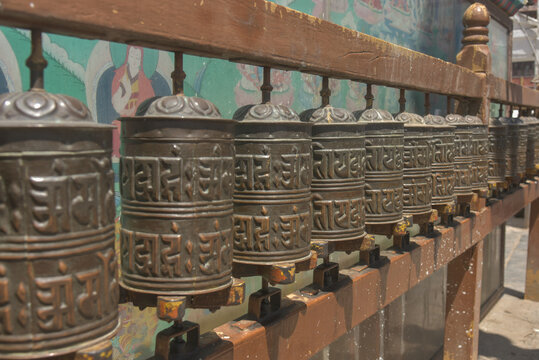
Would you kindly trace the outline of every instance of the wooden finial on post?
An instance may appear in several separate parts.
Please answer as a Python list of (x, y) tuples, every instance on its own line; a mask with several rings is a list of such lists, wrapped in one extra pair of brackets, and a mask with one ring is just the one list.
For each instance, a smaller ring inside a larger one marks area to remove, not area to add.
[(30, 89), (44, 89), (44, 70), (47, 65), (47, 60), (43, 57), (42, 40), (42, 32), (39, 30), (31, 30), (31, 53), (26, 62), (27, 67), (30, 69)]
[(174, 53), (174, 70), (171, 74), (173, 85), (173, 94), (184, 95), (184, 82), (186, 75), (183, 69), (183, 53), (179, 51)]
[(328, 105), (329, 105), (330, 101), (331, 91), (329, 88), (329, 78), (324, 76), (322, 79), (322, 87), (320, 93), (322, 99), (321, 100), (321, 106), (324, 107)]
[(264, 67), (263, 70), (263, 83), (260, 89), (261, 89), (262, 95), (262, 103), (269, 103), (271, 100), (271, 93), (273, 89), (272, 85), (271, 84), (271, 68), (269, 67)]
[(366, 109), (372, 109), (374, 97), (372, 91), (372, 86), (371, 84), (367, 84), (366, 94), (364, 98), (365, 98), (366, 102)]
[[(490, 21), (490, 16), (486, 6), (480, 3), (474, 3), (468, 7), (463, 16), (463, 23), (464, 27), (462, 43), (463, 45), (461, 51), (457, 54), (456, 59), (457, 64), (473, 71), (484, 79), (483, 86), (487, 87), (486, 77), (491, 71), (491, 54), (488, 46), (489, 38), (488, 25)], [(486, 90), (484, 89), (482, 98), (470, 102), (468, 109), (469, 114), (479, 116), (486, 125), (488, 123), (489, 107), (489, 101)], [(459, 102), (458, 109), (458, 113), (465, 115), (466, 109), (462, 107), (462, 102)]]

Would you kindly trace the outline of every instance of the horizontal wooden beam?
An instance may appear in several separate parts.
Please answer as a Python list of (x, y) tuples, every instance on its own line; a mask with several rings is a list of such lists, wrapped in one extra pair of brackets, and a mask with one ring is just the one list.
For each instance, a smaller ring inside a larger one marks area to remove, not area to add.
[(60, 3), (56, 0), (1, 0), (0, 5), (0, 24), (24, 28), (38, 28), (45, 31), (85, 38), (100, 39), (168, 50), (182, 50), (188, 53), (259, 65), (264, 65), (338, 78), (342, 78), (427, 92), (478, 98), (482, 93), (482, 80), (468, 69), (432, 57), (264, 0), (162, 0), (158, 1), (124, 0), (71, 0)]
[(490, 75), (487, 82), (490, 90), (489, 97), (492, 101), (507, 104), (511, 104), (520, 105), (528, 107), (539, 108), (539, 91), (518, 85), (500, 78)]
[(319, 351), (396, 299), (433, 273), (475, 245), (495, 228), (503, 223), (532, 201), (539, 198), (539, 182), (531, 182), (521, 185), (520, 189), (467, 218), (458, 217), (454, 227), (437, 227), (438, 234), (435, 238), (415, 237), (411, 251), (402, 253), (391, 251), (382, 252), (386, 258), (379, 266), (372, 268), (357, 266), (340, 272), (344, 276), (340, 285), (333, 291), (320, 293), (313, 296), (298, 291), (289, 295), (283, 299), (283, 307), (275, 318), (262, 323), (242, 318), (227, 323), (202, 336), (200, 358), (209, 359), (246, 359), (256, 354), (258, 359), (267, 360), (280, 358), (301, 359), (309, 359)]

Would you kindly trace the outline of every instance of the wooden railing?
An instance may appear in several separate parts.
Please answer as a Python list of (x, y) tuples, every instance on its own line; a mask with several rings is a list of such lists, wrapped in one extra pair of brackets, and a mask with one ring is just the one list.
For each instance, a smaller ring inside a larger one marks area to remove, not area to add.
[[(158, 1), (126, 0), (72, 0), (61, 2), (54, 0), (1, 0), (0, 5), (0, 24), (86, 38), (100, 39), (217, 58), (381, 85), (470, 99), (484, 103), (489, 100), (520, 107), (539, 108), (539, 92), (510, 83), (486, 72), (471, 70), (263, 0), (162, 0)], [(450, 280), (458, 286), (474, 286), (481, 278), (479, 270), (474, 276), (463, 275), (460, 265), (465, 264), (471, 269), (480, 269), (482, 256), (482, 238), (532, 200), (539, 210), (539, 190), (537, 182), (531, 182), (504, 199), (466, 219), (460, 219), (455, 227), (443, 228), (435, 238), (415, 238), (415, 248), (405, 253), (385, 252), (388, 261), (377, 268), (356, 267), (342, 272), (350, 279), (333, 292), (310, 296), (297, 292), (289, 295), (279, 316), (261, 324), (243, 319), (228, 323), (201, 337), (202, 356), (223, 359), (246, 359), (248, 355), (261, 359), (306, 359), (373, 314), (445, 264), (449, 264)], [(479, 296), (477, 289), (466, 294), (451, 293), (453, 303), (469, 307), (467, 315), (460, 314), (458, 307), (449, 307), (447, 312), (445, 352), (448, 358), (473, 358), (477, 353)], [(461, 324), (472, 324), (471, 328), (462, 328)]]
[(235, 1), (219, 0), (180, 1), (176, 0), (147, 1), (117, 0), (73, 0), (60, 4), (54, 0), (36, 0), (32, 1), (2, 0), (0, 10), (0, 23), (21, 28), (39, 28), (45, 31), (85, 38), (100, 39), (174, 51), (181, 50), (186, 53), (219, 58), (245, 63), (299, 71), (336, 78), (341, 78), (431, 93), (480, 99), (486, 92), (495, 101), (533, 107), (539, 105), (539, 93), (491, 76), (485, 85), (480, 76), (465, 68), (373, 37), (264, 0)]

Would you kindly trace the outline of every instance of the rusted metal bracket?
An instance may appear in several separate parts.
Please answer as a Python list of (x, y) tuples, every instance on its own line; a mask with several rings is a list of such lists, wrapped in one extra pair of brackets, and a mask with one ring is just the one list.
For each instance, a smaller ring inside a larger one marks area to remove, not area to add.
[(473, 199), (473, 194), (469, 195), (458, 195), (457, 198), (456, 211), (456, 215), (459, 216), (467, 217), (470, 215), (471, 207), (471, 203)]
[(374, 245), (372, 249), (363, 251), (360, 252), (360, 262), (366, 264), (367, 266), (371, 266), (379, 262), (381, 257), (380, 254), (380, 246), (378, 245)]
[(474, 190), (474, 193), (471, 204), (471, 210), (476, 211), (480, 211), (486, 207), (486, 200), (488, 197), (488, 192), (489, 192), (488, 188), (486, 189)]
[(339, 281), (339, 263), (329, 262), (329, 260), (321, 264), (316, 267), (313, 272), (313, 285), (323, 291), (327, 291), (334, 285)]
[(408, 230), (413, 224), (413, 217), (410, 216), (408, 217), (405, 216), (403, 220), (395, 224), (393, 228), (393, 246), (399, 249), (404, 250), (408, 248), (410, 244), (410, 234)]
[(419, 235), (426, 236), (432, 235), (434, 231), (434, 224), (438, 219), (438, 211), (434, 208), (430, 213), (419, 215), (413, 215), (413, 223), (419, 225)]
[[(197, 350), (200, 333), (200, 329), (198, 324), (187, 321), (175, 321), (172, 326), (161, 331), (156, 335), (155, 354), (154, 360), (185, 359), (189, 359), (193, 358), (193, 354)], [(186, 340), (181, 339), (185, 334)]]
[(453, 220), (456, 212), (456, 205), (453, 201), (453, 203), (441, 205), (433, 205), (433, 209), (437, 210), (438, 214), (439, 223), (442, 225), (447, 227), (452, 225), (453, 224)]
[(263, 288), (250, 295), (249, 299), (248, 308), (248, 316), (253, 319), (259, 321), (278, 311), (281, 307), (281, 291), (279, 288), (264, 286), (263, 284)]

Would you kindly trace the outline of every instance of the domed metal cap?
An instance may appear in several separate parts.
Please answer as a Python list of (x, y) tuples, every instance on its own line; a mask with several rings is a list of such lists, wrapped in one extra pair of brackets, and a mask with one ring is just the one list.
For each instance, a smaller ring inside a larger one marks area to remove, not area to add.
[(379, 109), (364, 109), (366, 110), (361, 110), (354, 112), (354, 116), (355, 116), (358, 122), (394, 122), (395, 120), (392, 115), (388, 111)]
[(355, 123), (356, 119), (351, 112), (345, 109), (341, 108), (336, 108), (329, 105), (320, 108), (307, 110), (301, 113), (300, 116), (301, 120), (306, 122), (331, 124), (338, 123)]
[(452, 125), (469, 125), (469, 124), (465, 119), (463, 116), (456, 114), (448, 114), (445, 118), (447, 124)]
[(187, 118), (191, 119), (196, 118), (203, 118), (222, 119), (222, 116), (216, 106), (211, 102), (202, 98), (186, 96), (182, 94), (175, 95), (153, 98), (148, 100), (148, 102), (141, 104), (137, 112), (137, 116), (152, 117), (160, 117)]
[(43, 126), (63, 126), (76, 125), (106, 126), (98, 124), (93, 121), (89, 110), (82, 102), (72, 97), (64, 95), (52, 94), (40, 89), (33, 89), (27, 92), (7, 93), (0, 96), (0, 126), (18, 127), (33, 126), (40, 124)]
[(293, 122), (299, 122), (300, 119), (297, 113), (288, 107), (283, 105), (276, 105), (269, 103), (263, 103), (265, 104), (247, 105), (239, 108), (233, 115), (233, 119), (243, 121), (241, 120), (254, 121), (270, 121)]
[(425, 116), (424, 115), (424, 120), (425, 124), (435, 126), (448, 126), (443, 116), (437, 115), (429, 114)]
[(503, 124), (510, 125), (523, 125), (523, 121), (519, 118), (503, 117), (504, 118), (500, 118), (500, 119)]
[(506, 125), (501, 121), (501, 118), (491, 117), (489, 120), (489, 126), (502, 126)]
[(406, 126), (413, 125), (425, 125), (425, 122), (423, 117), (417, 114), (407, 112), (403, 112), (398, 114), (395, 116), (395, 121), (403, 122)]
[(473, 125), (483, 125), (483, 123), (481, 119), (479, 117), (470, 115), (466, 115), (465, 117), (465, 121), (470, 124)]

